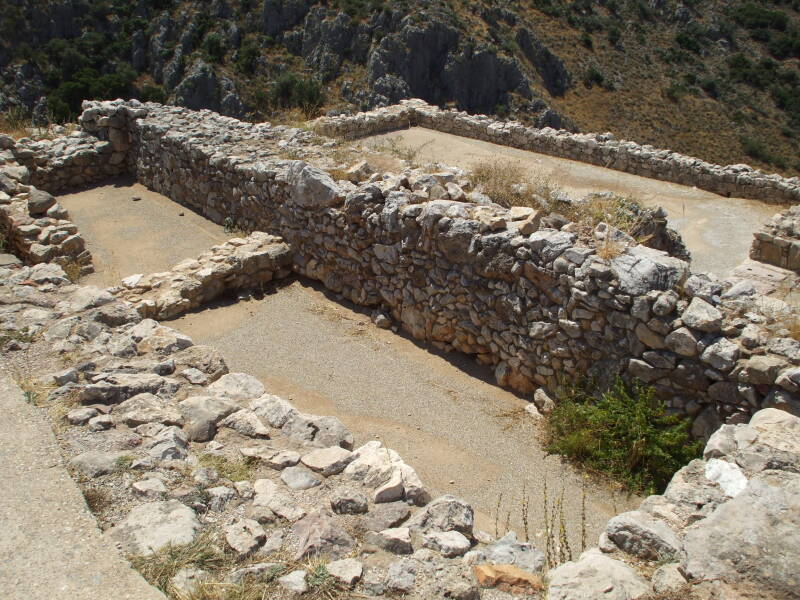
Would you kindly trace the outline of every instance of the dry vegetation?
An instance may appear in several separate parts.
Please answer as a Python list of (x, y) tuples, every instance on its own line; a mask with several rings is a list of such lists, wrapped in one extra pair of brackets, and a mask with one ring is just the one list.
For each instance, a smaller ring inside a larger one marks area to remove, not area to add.
[(12, 109), (4, 113), (0, 114), (0, 134), (8, 135), (15, 139), (23, 138), (28, 136), (28, 129), (31, 125), (30, 120), (23, 111)]
[[(228, 576), (232, 570), (246, 567), (265, 560), (253, 558), (240, 558), (217, 542), (212, 531), (207, 530), (190, 544), (179, 546), (168, 545), (151, 555), (129, 557), (133, 566), (140, 571), (146, 580), (175, 600), (263, 600), (282, 597), (286, 593), (278, 584), (278, 578), (296, 570), (307, 570), (306, 580), (309, 590), (304, 596), (310, 600), (332, 600), (345, 597), (345, 591), (328, 572), (323, 561), (318, 558), (296, 560), (283, 551), (270, 555), (270, 562), (276, 563), (273, 567), (257, 575), (247, 575), (237, 582), (229, 581)], [(172, 578), (183, 568), (203, 569), (208, 576), (188, 595), (175, 588), (171, 583)]]
[(545, 177), (536, 176), (526, 171), (518, 161), (499, 160), (475, 163), (471, 170), (473, 182), (481, 187), (482, 191), (498, 204), (505, 207), (518, 206), (524, 206), (539, 209), (548, 209), (555, 203), (559, 188), (554, 182)]
[(240, 460), (232, 460), (220, 455), (206, 453), (199, 456), (199, 461), (202, 467), (214, 468), (223, 477), (235, 482), (253, 479), (258, 461), (257, 459), (244, 458)]
[(52, 121), (43, 126), (38, 126), (33, 123), (31, 116), (21, 109), (12, 108), (5, 112), (0, 114), (0, 134), (8, 135), (15, 139), (30, 137), (37, 139), (51, 139), (71, 133), (77, 129), (77, 123), (66, 123), (62, 125), (56, 125)]
[[(629, 197), (600, 195), (592, 196), (584, 201), (564, 201), (561, 197), (559, 186), (552, 180), (546, 177), (529, 173), (519, 162), (496, 160), (487, 162), (476, 163), (471, 170), (473, 182), (496, 203), (505, 207), (522, 206), (549, 211), (553, 211), (578, 224), (584, 233), (588, 233), (602, 221), (643, 243), (647, 240), (636, 235), (645, 224), (644, 219), (641, 215), (642, 206), (637, 200)], [(607, 238), (598, 250), (609, 258), (618, 255), (624, 248), (624, 244)]]

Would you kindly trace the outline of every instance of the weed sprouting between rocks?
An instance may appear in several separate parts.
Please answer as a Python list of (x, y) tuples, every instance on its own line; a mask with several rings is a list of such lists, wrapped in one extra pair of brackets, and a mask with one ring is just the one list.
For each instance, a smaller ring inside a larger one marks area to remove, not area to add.
[(628, 383), (618, 378), (608, 390), (600, 391), (590, 382), (584, 381), (563, 389), (554, 409), (547, 420), (548, 451), (561, 454), (583, 466), (615, 478), (635, 492), (655, 493), (663, 489), (677, 470), (700, 454), (702, 445), (690, 438), (690, 421), (685, 417), (668, 413), (662, 401), (655, 397), (654, 389), (639, 382)]

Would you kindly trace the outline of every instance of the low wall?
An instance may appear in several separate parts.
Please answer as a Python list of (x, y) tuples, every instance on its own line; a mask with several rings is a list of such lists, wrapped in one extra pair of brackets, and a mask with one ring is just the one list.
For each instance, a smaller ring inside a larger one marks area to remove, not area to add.
[(281, 239), (262, 232), (256, 232), (244, 238), (235, 238), (216, 246), (196, 259), (189, 259), (178, 264), (170, 271), (145, 275), (137, 274), (126, 278), (113, 290), (116, 296), (132, 304), (142, 317), (161, 320), (174, 318), (186, 312), (198, 308), (223, 295), (238, 290), (258, 289), (271, 281), (291, 274), (291, 255), (289, 247)]
[(417, 126), (521, 149), (597, 165), (642, 176), (696, 187), (722, 195), (757, 199), (771, 203), (795, 203), (800, 201), (800, 179), (767, 174), (743, 164), (722, 166), (667, 150), (616, 139), (609, 133), (574, 134), (564, 130), (526, 127), (518, 122), (498, 121), (484, 115), (474, 115), (452, 110), (442, 110), (421, 100), (403, 100), (399, 105), (392, 106), (350, 116), (324, 117), (312, 122), (315, 132), (331, 137), (356, 138)]
[(414, 338), (432, 342), (442, 348), (474, 355), (480, 362), (493, 365), (498, 382), (527, 394), (540, 386), (554, 389), (562, 378), (623, 373), (651, 384), (671, 406), (695, 417), (695, 434), (708, 435), (722, 419), (742, 420), (762, 406), (781, 405), (800, 406), (797, 342), (769, 333), (767, 320), (748, 314), (748, 298), (739, 296), (721, 302), (719, 283), (690, 275), (688, 264), (645, 246), (628, 247), (613, 256), (600, 256), (594, 247), (581, 245), (571, 232), (546, 229), (521, 234), (525, 219), (518, 211), (447, 200), (420, 201), (407, 177), (399, 175), (355, 186), (334, 182), (328, 174), (301, 161), (270, 158), (263, 125), (250, 125), (206, 111), (118, 102), (88, 104), (81, 122), (103, 138), (110, 130), (99, 124), (104, 117), (135, 114), (126, 133), (131, 142), (129, 159), (140, 182), (214, 220), (282, 236), (291, 247), (295, 270), (361, 306), (372, 306), (390, 313)]
[(108, 179), (130, 171), (129, 165), (125, 164), (127, 158), (128, 144), (127, 139), (112, 135), (110, 139), (101, 140), (85, 131), (77, 131), (67, 136), (54, 139), (36, 140), (24, 138), (15, 142), (10, 149), (15, 161), (27, 168), (30, 173), (30, 184), (54, 194), (72, 188), (76, 188)]
[(758, 231), (754, 235), (754, 240), (749, 254), (752, 259), (795, 271), (800, 273), (800, 206), (795, 206), (776, 215)]
[(27, 264), (53, 262), (62, 265), (72, 278), (93, 272), (92, 258), (75, 224), (68, 220), (69, 214), (49, 193), (30, 185), (31, 174), (28, 168), (12, 160), (6, 160), (4, 164), (0, 164), (0, 233), (5, 240), (7, 248)]

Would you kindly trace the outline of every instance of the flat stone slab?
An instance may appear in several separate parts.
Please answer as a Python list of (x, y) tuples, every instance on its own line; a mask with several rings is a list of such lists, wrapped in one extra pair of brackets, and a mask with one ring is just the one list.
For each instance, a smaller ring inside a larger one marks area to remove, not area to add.
[(166, 600), (164, 595), (145, 581), (120, 555), (116, 548), (103, 537), (86, 505), (79, 489), (66, 470), (55, 439), (49, 426), (36, 409), (25, 402), (21, 390), (5, 376), (0, 376), (0, 409), (5, 416), (0, 422), (0, 477), (4, 483), (4, 492), (0, 497), (0, 557), (0, 587), (3, 597), (31, 600), (49, 600), (60, 598), (75, 600), (96, 600), (100, 598), (113, 598), (121, 600)]

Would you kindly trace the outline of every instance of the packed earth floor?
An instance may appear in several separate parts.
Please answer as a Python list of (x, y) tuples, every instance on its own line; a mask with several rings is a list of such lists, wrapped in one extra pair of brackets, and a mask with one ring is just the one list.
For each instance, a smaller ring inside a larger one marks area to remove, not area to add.
[[(491, 533), (504, 528), (507, 518), (522, 533), (521, 511), (523, 491), (531, 504), (531, 536), (542, 532), (541, 508), (546, 481), (550, 502), (563, 491), (571, 545), (580, 549), (583, 527), (588, 541), (596, 539), (609, 517), (637, 506), (641, 499), (590, 479), (544, 452), (534, 419), (523, 409), (529, 402), (494, 384), (492, 371), (468, 357), (441, 353), (402, 334), (377, 328), (367, 315), (325, 293), (309, 281), (299, 279), (290, 283), (280, 282), (261, 297), (232, 298), (167, 323), (200, 343), (218, 348), (232, 372), (247, 372), (259, 378), (268, 392), (285, 398), (304, 411), (337, 416), (354, 433), (356, 446), (376, 438), (411, 461), (434, 495), (449, 493), (465, 498), (476, 508), (476, 526)], [(104, 287), (133, 274), (166, 270), (179, 261), (192, 257), (233, 235), (186, 208), (137, 184), (120, 182), (58, 197), (82, 232), (95, 259), (96, 272), (84, 281)]]

